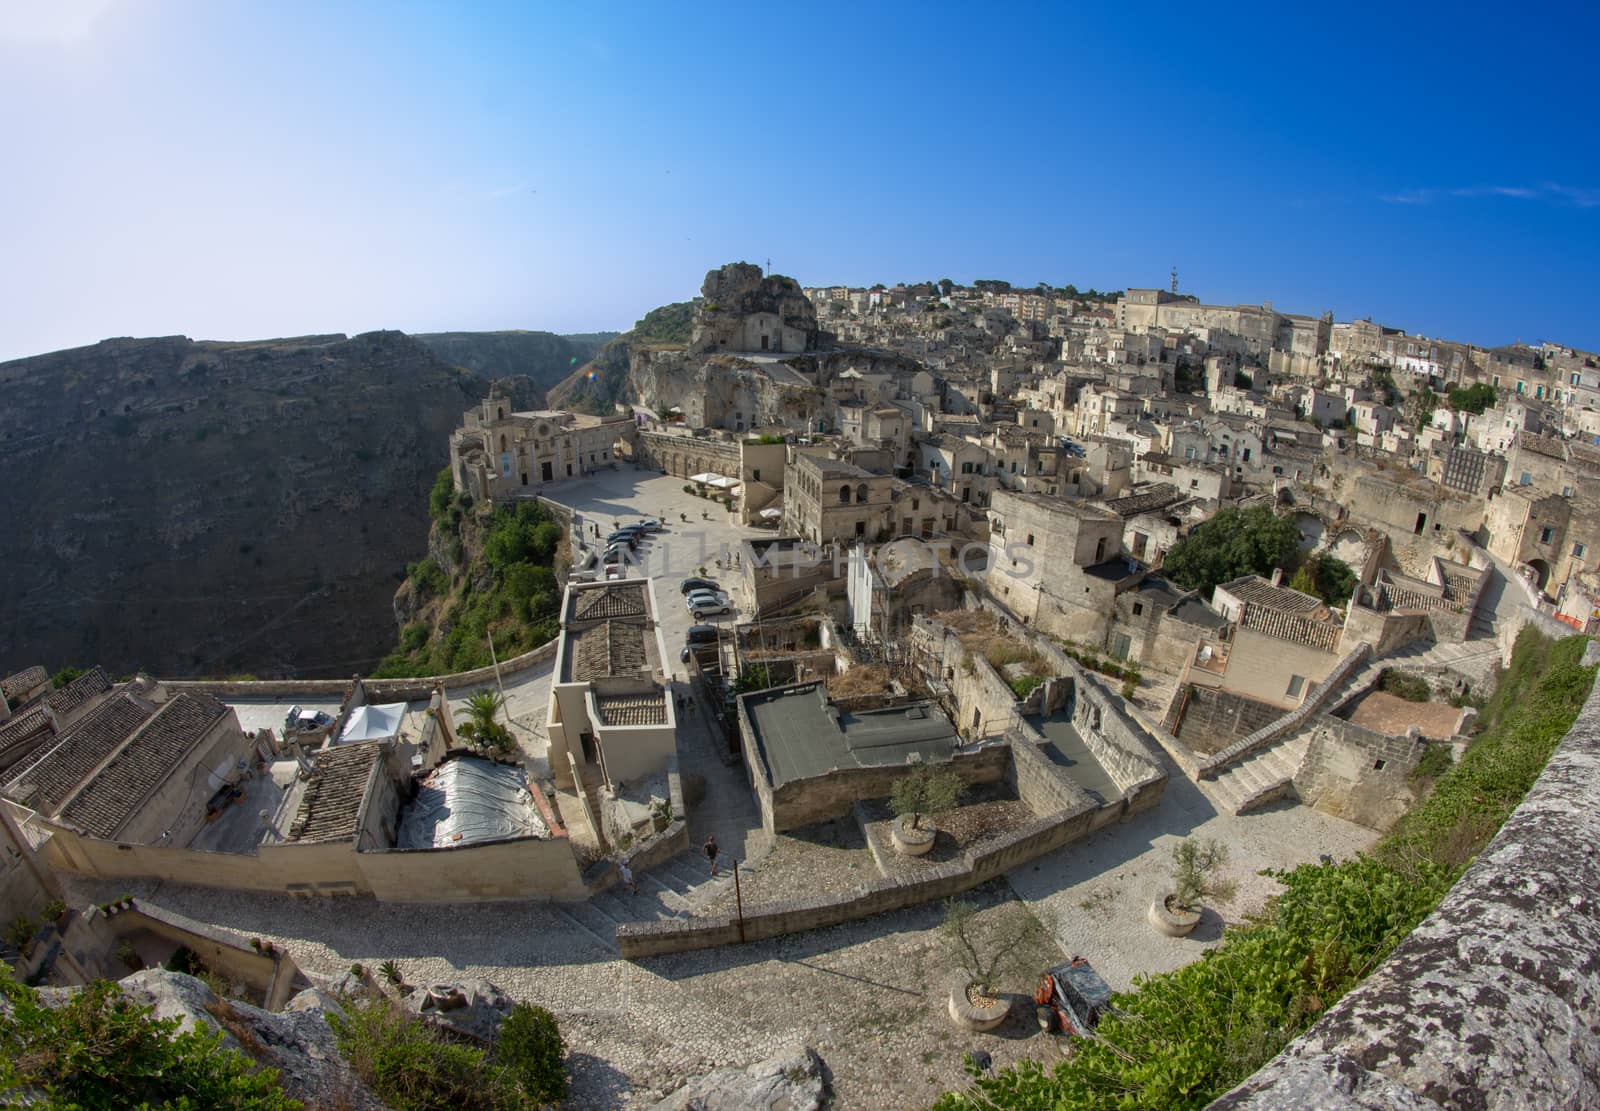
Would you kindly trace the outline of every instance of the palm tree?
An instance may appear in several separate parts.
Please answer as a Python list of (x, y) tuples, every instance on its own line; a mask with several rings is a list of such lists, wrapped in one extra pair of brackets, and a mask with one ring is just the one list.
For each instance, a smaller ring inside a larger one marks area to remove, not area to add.
[(492, 755), (503, 755), (515, 749), (517, 743), (508, 728), (496, 719), (504, 705), (504, 697), (496, 690), (481, 690), (470, 696), (466, 704), (467, 721), (458, 728), (458, 734), (475, 748)]

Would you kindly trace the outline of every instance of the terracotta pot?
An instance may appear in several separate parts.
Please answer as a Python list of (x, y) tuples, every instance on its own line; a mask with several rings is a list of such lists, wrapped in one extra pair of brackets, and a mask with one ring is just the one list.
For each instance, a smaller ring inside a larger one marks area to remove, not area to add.
[(1159, 896), (1153, 900), (1148, 913), (1148, 921), (1163, 935), (1171, 937), (1181, 937), (1189, 935), (1196, 927), (1200, 919), (1200, 910), (1191, 911), (1171, 906), (1173, 894), (1169, 892)]
[(990, 1003), (976, 1003), (970, 998), (969, 989), (973, 989), (971, 994), (978, 994), (976, 986), (964, 976), (958, 976), (950, 983), (948, 1006), (949, 1013), (953, 1022), (963, 1029), (979, 1032), (992, 1031), (1001, 1025), (1009, 1015), (1011, 1004), (1010, 996), (996, 994)]
[(891, 827), (892, 842), (896, 850), (904, 855), (919, 856), (926, 854), (933, 848), (937, 835), (936, 827), (918, 828), (911, 825), (909, 819), (896, 820)]

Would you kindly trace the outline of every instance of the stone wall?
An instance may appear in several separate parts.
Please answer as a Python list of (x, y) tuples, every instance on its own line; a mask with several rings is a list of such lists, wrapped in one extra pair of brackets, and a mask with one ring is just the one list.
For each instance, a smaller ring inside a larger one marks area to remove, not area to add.
[(1169, 730), (1191, 748), (1203, 741), (1207, 748), (1227, 747), (1235, 741), (1269, 727), (1284, 715), (1281, 708), (1223, 690), (1191, 685), (1179, 690), (1169, 709)]
[(1107, 808), (1109, 818), (1086, 801), (1087, 809), (1076, 812), (1060, 812), (1028, 823), (952, 861), (930, 865), (913, 878), (885, 878), (866, 883), (847, 894), (825, 895), (746, 908), (742, 925), (735, 915), (622, 924), (615, 933), (620, 952), (627, 959), (768, 939), (801, 931), (826, 927), (957, 895), (1083, 836), (1117, 817), (1120, 807)]
[(1348, 609), (1345, 631), (1346, 643), (1359, 641), (1371, 645), (1375, 656), (1384, 656), (1413, 641), (1427, 637), (1432, 630), (1428, 614), (1409, 612), (1378, 612), (1366, 606), (1353, 604)]
[[(117, 942), (146, 932), (191, 949), (207, 967), (227, 979), (261, 991), (264, 1010), (280, 1010), (295, 993), (311, 985), (290, 954), (278, 948), (269, 952), (249, 946), (227, 931), (185, 917), (159, 907), (134, 900), (127, 906), (103, 910), (93, 907), (86, 916), (87, 934), (107, 956), (113, 952)], [(72, 954), (82, 968), (102, 965), (101, 973), (112, 978), (126, 971), (107, 967), (86, 950)]]
[[(315, 700), (346, 699), (352, 691), (353, 680), (286, 680), (253, 681), (161, 680), (171, 694), (186, 690), (208, 694), (223, 701), (245, 699), (269, 701), (280, 700)], [(448, 690), (491, 684), (497, 679), (493, 665), (458, 673), (402, 679), (364, 680), (371, 702), (427, 700), (441, 684)], [(518, 674), (554, 658), (559, 637), (520, 655), (500, 662), (498, 674), (502, 678)]]
[(446, 902), (497, 899), (579, 900), (587, 896), (567, 837), (514, 840), (454, 848), (356, 852), (352, 841), (264, 844), (252, 854), (208, 852), (186, 848), (109, 842), (54, 828), (45, 852), (51, 865), (63, 871), (101, 878), (156, 879), (227, 889), (303, 896), (369, 894), (384, 902)]
[[(1430, 916), (1372, 973), (1272, 1062), (1210, 1106), (1219, 1111), (1274, 1111), (1291, 1106), (1333, 1111), (1370, 1111), (1375, 1108), (1575, 1108), (1600, 1106), (1600, 1031), (1594, 1017), (1600, 993), (1600, 915), (1594, 913), (1600, 889), (1600, 807), (1600, 692), (1598, 686), (1526, 798)], [(1600, 658), (1592, 644), (1584, 662)]]
[(1389, 736), (1324, 714), (1312, 725), (1308, 751), (1293, 779), (1295, 792), (1302, 801), (1323, 812), (1380, 831), (1387, 831), (1417, 800), (1409, 777), (1429, 743), (1417, 738)]

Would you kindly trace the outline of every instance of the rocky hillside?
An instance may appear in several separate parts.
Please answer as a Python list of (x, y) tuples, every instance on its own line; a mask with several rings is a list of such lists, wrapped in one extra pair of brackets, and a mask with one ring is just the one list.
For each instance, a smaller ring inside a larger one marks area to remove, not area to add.
[(467, 369), (481, 377), (494, 379), (523, 376), (530, 380), (538, 395), (528, 399), (531, 407), (542, 406), (544, 392), (571, 374), (575, 368), (590, 361), (603, 344), (616, 337), (617, 332), (562, 336), (547, 332), (516, 330), (511, 331), (420, 333), (414, 335), (445, 363)]
[[(393, 595), (407, 565), (427, 550), (429, 488), (447, 457), (447, 436), (487, 387), (487, 380), (445, 364), (421, 342), (396, 331), (350, 337), (331, 335), (239, 343), (198, 342), (182, 337), (110, 340), (90, 346), (0, 364), (0, 483), (8, 492), (9, 527), (0, 539), (0, 669), (102, 663), (115, 674), (142, 668), (163, 676), (236, 674), (342, 676), (370, 667), (393, 643)], [(524, 379), (509, 384), (518, 404), (533, 403), (534, 383)]]
[(649, 312), (628, 331), (606, 342), (590, 360), (548, 391), (549, 406), (591, 413), (611, 413), (615, 403), (636, 400), (628, 378), (635, 354), (657, 350), (684, 349), (688, 344), (694, 324), (695, 305), (690, 301), (660, 307)]

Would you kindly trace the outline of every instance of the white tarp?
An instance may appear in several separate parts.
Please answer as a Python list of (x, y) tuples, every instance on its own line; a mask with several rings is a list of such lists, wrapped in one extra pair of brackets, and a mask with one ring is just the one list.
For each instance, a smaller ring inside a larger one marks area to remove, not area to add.
[(702, 484), (708, 484), (721, 477), (713, 472), (703, 472), (690, 477), (690, 481)]
[(398, 849), (441, 848), (516, 838), (548, 837), (549, 830), (532, 800), (526, 776), (520, 768), (465, 755), (440, 765), (418, 784), (414, 800), (401, 811), (397, 841)]
[(760, 516), (765, 519), (771, 520), (780, 519), (783, 515), (783, 510), (780, 508), (765, 508), (760, 511)]
[(723, 489), (732, 489), (737, 488), (740, 484), (739, 480), (726, 476), (722, 476), (718, 475), (711, 478), (706, 484)]
[(376, 705), (362, 705), (352, 712), (339, 738), (339, 743), (352, 743), (389, 738), (398, 735), (401, 722), (407, 709), (407, 703)]

